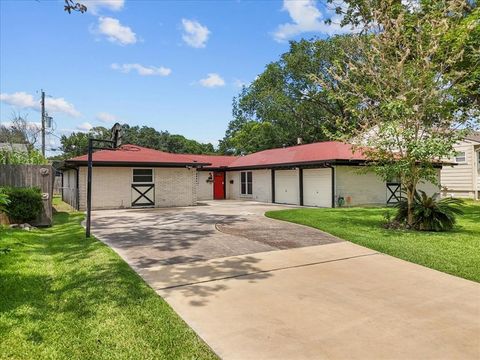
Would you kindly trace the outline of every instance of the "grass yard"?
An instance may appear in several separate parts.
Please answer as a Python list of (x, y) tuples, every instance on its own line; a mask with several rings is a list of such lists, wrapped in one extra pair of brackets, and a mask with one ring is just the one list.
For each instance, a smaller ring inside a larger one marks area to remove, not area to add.
[(466, 202), (463, 208), (466, 214), (458, 217), (458, 223), (453, 231), (444, 233), (421, 232), (400, 230), (387, 230), (382, 228), (383, 216), (386, 210), (385, 208), (353, 208), (331, 209), (316, 209), (308, 208), (274, 211), (267, 212), (266, 216), (276, 219), (288, 221), (313, 227), (332, 234), (338, 237), (383, 253), (447, 273), (475, 281), (480, 282), (480, 202)]
[(0, 229), (0, 248), (11, 248), (10, 252), (0, 255), (0, 335), (1, 343), (0, 358), (9, 359), (215, 359), (215, 355), (157, 294), (112, 250), (94, 238), (86, 239), (80, 222), (83, 218), (83, 214), (62, 212), (55, 215), (55, 225), (50, 228), (31, 231)]

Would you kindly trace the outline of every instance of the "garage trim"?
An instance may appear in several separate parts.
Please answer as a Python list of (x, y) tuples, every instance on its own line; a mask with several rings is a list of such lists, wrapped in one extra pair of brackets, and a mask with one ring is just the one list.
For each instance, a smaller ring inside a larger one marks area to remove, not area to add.
[(300, 206), (302, 206), (304, 205), (303, 182), (303, 168), (299, 168), (299, 202)]

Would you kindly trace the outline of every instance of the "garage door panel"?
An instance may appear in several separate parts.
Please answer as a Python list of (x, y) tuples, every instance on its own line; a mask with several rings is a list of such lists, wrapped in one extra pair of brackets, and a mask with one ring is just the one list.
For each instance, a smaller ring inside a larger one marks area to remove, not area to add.
[(297, 205), (299, 197), (299, 189), (298, 170), (276, 170), (275, 173), (275, 203), (290, 204)]
[(327, 207), (331, 207), (332, 203), (332, 169), (328, 168), (321, 169), (307, 169), (303, 170), (303, 202), (305, 206)]

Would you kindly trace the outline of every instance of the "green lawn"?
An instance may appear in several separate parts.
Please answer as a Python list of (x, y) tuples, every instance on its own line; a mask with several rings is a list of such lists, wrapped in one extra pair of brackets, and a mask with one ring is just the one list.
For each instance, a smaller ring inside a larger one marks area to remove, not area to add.
[(80, 223), (83, 214), (62, 212), (55, 215), (55, 224), (52, 228), (29, 231), (0, 229), (0, 248), (11, 248), (10, 252), (0, 255), (0, 358), (7, 359), (211, 359), (216, 357), (211, 351), (159, 296), (117, 255), (109, 248), (95, 239), (86, 239)]
[[(467, 202), (463, 207), (465, 215), (458, 217), (458, 224), (453, 231), (445, 233), (419, 232), (400, 230), (387, 230), (382, 228), (384, 208), (361, 208), (319, 209), (306, 208), (266, 212), (267, 217), (307, 225), (327, 232), (354, 243), (415, 263), (457, 276), (480, 282), (480, 203)], [(394, 209), (390, 209), (393, 215)]]

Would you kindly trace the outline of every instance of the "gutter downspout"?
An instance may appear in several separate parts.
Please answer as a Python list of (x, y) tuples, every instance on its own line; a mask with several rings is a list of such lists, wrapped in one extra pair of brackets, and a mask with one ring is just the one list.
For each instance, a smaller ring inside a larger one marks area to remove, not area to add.
[(75, 168), (76, 174), (76, 189), (75, 193), (76, 201), (76, 210), (79, 211), (80, 209), (80, 205), (79, 200), (80, 196), (79, 181), (79, 168), (77, 167)]
[(336, 207), (335, 201), (336, 199), (336, 171), (335, 166), (332, 165), (330, 168), (331, 168), (331, 179), (332, 187), (331, 191), (332, 193), (332, 203), (331, 207), (334, 208)]
[(480, 150), (475, 148), (475, 146), (473, 146), (473, 174), (473, 184), (474, 196), (474, 200), (479, 200), (478, 178), (478, 172), (479, 168), (478, 168), (480, 157)]

